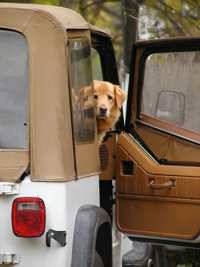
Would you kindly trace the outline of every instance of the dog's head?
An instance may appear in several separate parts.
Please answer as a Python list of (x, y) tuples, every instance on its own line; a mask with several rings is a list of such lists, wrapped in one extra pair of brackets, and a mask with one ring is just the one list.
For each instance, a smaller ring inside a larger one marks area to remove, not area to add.
[(94, 80), (93, 82), (94, 94), (94, 101), (96, 113), (97, 118), (102, 119), (109, 117), (111, 112), (116, 109), (120, 109), (122, 105), (126, 98), (126, 94), (118, 85), (114, 85), (108, 82)]

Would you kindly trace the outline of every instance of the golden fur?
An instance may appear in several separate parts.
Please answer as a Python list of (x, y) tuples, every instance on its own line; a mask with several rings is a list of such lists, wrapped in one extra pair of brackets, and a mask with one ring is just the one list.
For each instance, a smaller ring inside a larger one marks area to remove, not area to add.
[(98, 137), (99, 145), (100, 145), (106, 133), (107, 132), (113, 127), (119, 118), (120, 116), (120, 109), (122, 105), (126, 98), (126, 94), (118, 85), (114, 85), (108, 82), (94, 80), (93, 82), (94, 94), (94, 103), (96, 115), (97, 123)]

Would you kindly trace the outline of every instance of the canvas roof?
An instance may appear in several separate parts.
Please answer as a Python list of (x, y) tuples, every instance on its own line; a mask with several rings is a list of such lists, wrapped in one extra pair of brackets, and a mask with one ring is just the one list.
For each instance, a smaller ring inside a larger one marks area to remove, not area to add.
[[(80, 15), (72, 10), (60, 7), (41, 5), (20, 4), (0, 3), (0, 28), (11, 29), (22, 33), (27, 39), (29, 51), (29, 124), (30, 139), (29, 142), (30, 151), (0, 151), (0, 181), (16, 182), (27, 168), (30, 162), (31, 166), (31, 179), (35, 181), (67, 181), (75, 178), (75, 168), (73, 144), (71, 123), (70, 98), (70, 94), (68, 88), (69, 84), (68, 57), (67, 39), (68, 40), (67, 30), (74, 31), (74, 36), (86, 36), (90, 41), (90, 30), (97, 30), (103, 32), (87, 23)], [(83, 167), (80, 172), (80, 176), (84, 176), (85, 169), (92, 174), (99, 172), (99, 165), (98, 158), (93, 155), (98, 152), (97, 142), (95, 138), (95, 144), (87, 144), (87, 152), (92, 157), (92, 162), (83, 163)], [(84, 149), (82, 151), (82, 153), (84, 158)]]

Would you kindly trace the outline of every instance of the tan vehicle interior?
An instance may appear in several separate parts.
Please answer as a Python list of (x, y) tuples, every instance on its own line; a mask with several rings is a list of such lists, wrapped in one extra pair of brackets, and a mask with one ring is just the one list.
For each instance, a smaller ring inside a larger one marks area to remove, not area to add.
[(117, 198), (117, 224), (121, 231), (135, 238), (147, 237), (151, 240), (164, 240), (169, 243), (178, 242), (197, 242), (200, 232), (200, 156), (199, 145), (200, 141), (198, 96), (199, 74), (199, 62), (198, 58), (199, 52), (194, 46), (187, 51), (186, 47), (190, 47), (187, 37), (178, 50), (174, 40), (169, 48), (169, 41), (161, 41), (159, 51), (157, 51), (157, 41), (154, 47), (144, 42), (136, 44), (133, 63), (135, 70), (132, 80), (133, 91), (129, 102), (131, 106), (128, 122), (129, 133), (124, 133), (119, 136), (117, 151)]

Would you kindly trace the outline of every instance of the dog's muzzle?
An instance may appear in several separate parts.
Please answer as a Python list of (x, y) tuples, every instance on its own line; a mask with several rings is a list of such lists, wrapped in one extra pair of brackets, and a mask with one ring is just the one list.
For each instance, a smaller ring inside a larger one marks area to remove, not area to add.
[(98, 108), (97, 112), (97, 116), (102, 117), (108, 117), (109, 116), (109, 112), (108, 109), (105, 104), (103, 104)]

